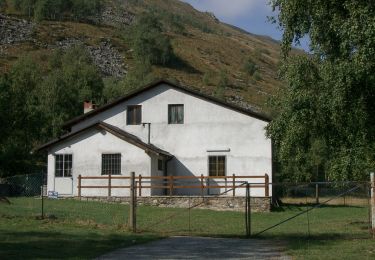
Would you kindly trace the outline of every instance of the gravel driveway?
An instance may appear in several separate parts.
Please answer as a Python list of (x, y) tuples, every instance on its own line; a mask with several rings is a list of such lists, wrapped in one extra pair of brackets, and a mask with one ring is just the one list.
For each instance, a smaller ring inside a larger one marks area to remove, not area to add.
[(202, 237), (171, 237), (169, 238), (140, 245), (120, 249), (100, 257), (97, 259), (204, 259), (289, 259), (293, 259), (284, 253), (283, 252), (283, 247), (280, 243), (276, 243), (272, 241), (253, 239), (212, 238)]

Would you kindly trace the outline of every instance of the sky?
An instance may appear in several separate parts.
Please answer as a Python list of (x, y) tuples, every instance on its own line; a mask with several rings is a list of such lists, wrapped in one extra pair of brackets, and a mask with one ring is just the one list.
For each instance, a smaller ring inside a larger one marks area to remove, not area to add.
[[(268, 21), (268, 17), (277, 15), (277, 13), (272, 12), (272, 7), (267, 4), (269, 0), (181, 0), (192, 5), (196, 9), (202, 11), (206, 11), (214, 13), (215, 15), (220, 21), (234, 25), (251, 33), (269, 36), (277, 40), (281, 40), (282, 36), (282, 31), (278, 28), (277, 24), (273, 24)], [(302, 48), (308, 52), (308, 43), (306, 39), (302, 39), (301, 42), (301, 46), (297, 46), (297, 48)]]

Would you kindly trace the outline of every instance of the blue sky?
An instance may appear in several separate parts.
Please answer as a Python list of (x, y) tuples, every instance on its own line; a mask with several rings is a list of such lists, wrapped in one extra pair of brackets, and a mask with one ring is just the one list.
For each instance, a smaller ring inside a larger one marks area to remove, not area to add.
[[(276, 25), (269, 22), (267, 18), (269, 16), (274, 16), (271, 6), (268, 5), (268, 0), (181, 0), (188, 3), (198, 10), (203, 11), (208, 11), (214, 13), (219, 20), (234, 25), (254, 34), (265, 35), (269, 36), (277, 40), (280, 40), (282, 36), (282, 32)], [(301, 48), (308, 50), (308, 44), (306, 40), (301, 40), (301, 46), (296, 47)]]

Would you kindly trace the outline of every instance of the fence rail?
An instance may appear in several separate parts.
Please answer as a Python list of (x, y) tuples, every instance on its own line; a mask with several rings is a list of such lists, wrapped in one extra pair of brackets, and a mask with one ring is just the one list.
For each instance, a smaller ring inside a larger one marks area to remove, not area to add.
[[(236, 196), (236, 189), (246, 188), (241, 184), (250, 179), (258, 179), (262, 180), (259, 184), (255, 183), (251, 184), (251, 188), (264, 188), (265, 197), (269, 197), (269, 189), (270, 183), (268, 174), (256, 176), (238, 176), (234, 174), (230, 176), (205, 176), (203, 175), (197, 176), (145, 176), (139, 175), (135, 177), (135, 187), (138, 192), (138, 196), (142, 196), (142, 189), (165, 189), (169, 191), (168, 193), (171, 197), (174, 193), (174, 190), (179, 189), (199, 189), (202, 196), (207, 189), (217, 189), (221, 188), (226, 189), (232, 189), (232, 196)], [(78, 197), (81, 197), (82, 193), (82, 189), (89, 189), (93, 188), (100, 189), (108, 189), (108, 196), (111, 196), (112, 189), (131, 188), (130, 184), (128, 185), (112, 185), (112, 180), (131, 180), (131, 176), (115, 176), (111, 175), (101, 176), (86, 176), (78, 175)], [(107, 185), (82, 185), (82, 180), (107, 180)], [(224, 185), (214, 185), (206, 184), (212, 179), (220, 179), (224, 181)], [(188, 183), (190, 181), (198, 181), (199, 185), (181, 185), (179, 181), (184, 181)], [(158, 181), (162, 183), (153, 184), (153, 181)]]

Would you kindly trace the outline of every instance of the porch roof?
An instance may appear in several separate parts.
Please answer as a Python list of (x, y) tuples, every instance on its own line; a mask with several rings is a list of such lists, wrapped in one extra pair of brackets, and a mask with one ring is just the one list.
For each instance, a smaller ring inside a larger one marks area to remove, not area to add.
[(38, 147), (33, 151), (40, 151), (48, 149), (48, 148), (61, 142), (76, 136), (86, 131), (87, 130), (95, 128), (95, 129), (102, 130), (106, 131), (123, 140), (148, 152), (149, 152), (169, 158), (174, 156), (168, 152), (161, 149), (152, 144), (149, 144), (144, 142), (136, 136), (125, 131), (119, 128), (104, 122), (98, 122), (77, 131), (68, 133), (57, 138)]

